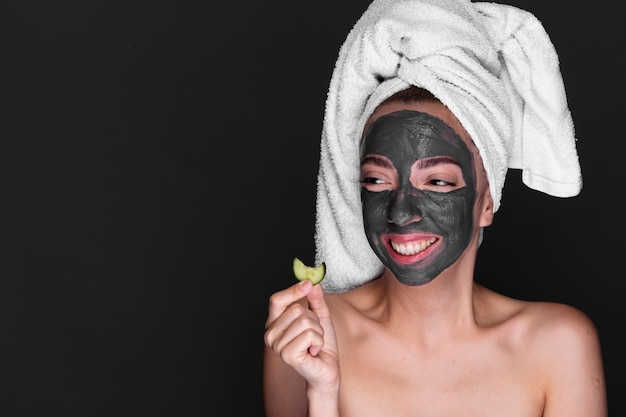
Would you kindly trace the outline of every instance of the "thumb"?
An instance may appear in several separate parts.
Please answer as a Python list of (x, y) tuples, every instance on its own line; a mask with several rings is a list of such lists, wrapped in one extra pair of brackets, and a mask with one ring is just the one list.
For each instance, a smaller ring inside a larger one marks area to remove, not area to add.
[(316, 357), (324, 345), (332, 351), (336, 351), (336, 343), (332, 321), (330, 315), (330, 311), (326, 302), (323, 289), (321, 285), (314, 285), (306, 296), (309, 305), (309, 309), (317, 315), (324, 330), (324, 341), (323, 345), (313, 345), (309, 347), (309, 353)]
[(330, 313), (328, 307), (325, 300), (323, 287), (320, 285), (314, 285), (310, 292), (306, 295), (309, 305), (309, 309), (315, 313), (320, 319), (320, 320), (330, 318)]

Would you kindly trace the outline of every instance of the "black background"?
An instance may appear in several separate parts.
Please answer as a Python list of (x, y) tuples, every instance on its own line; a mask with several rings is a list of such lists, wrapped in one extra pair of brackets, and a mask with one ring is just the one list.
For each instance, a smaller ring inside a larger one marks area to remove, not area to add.
[[(261, 389), (262, 336), (269, 294), (292, 283), (291, 261), (294, 256), (313, 261), (313, 219), (319, 136), (328, 84), (340, 44), (369, 1), (265, 2), (219, 2), (143, 0), (75, 1), (4, 2), (0, 30), (0, 412), (4, 416), (262, 416)], [(521, 186), (518, 172), (511, 171), (494, 224), (487, 231), (479, 257), (477, 281), (517, 298), (565, 302), (584, 310), (597, 325), (603, 346), (611, 416), (626, 414), (625, 400), (619, 389), (624, 371), (623, 302), (624, 257), (623, 176), (624, 55), (619, 46), (626, 37), (619, 3), (595, 2), (590, 8), (537, 0), (520, 0), (512, 3), (533, 12), (544, 24), (559, 53), (577, 136), (584, 181), (583, 193), (569, 200), (550, 197)]]

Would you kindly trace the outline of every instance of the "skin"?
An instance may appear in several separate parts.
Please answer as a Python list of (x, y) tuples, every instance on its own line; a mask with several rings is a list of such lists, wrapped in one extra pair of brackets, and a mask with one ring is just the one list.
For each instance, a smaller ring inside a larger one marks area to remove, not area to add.
[[(393, 272), (396, 278), (406, 285), (422, 285), (429, 282), (457, 260), (469, 244), (473, 227), (473, 215), (472, 210), (476, 196), (475, 179), (472, 154), (461, 138), (441, 120), (426, 113), (411, 111), (400, 111), (379, 118), (370, 128), (363, 140), (361, 148), (362, 166), (361, 173), (364, 225), (368, 241), (385, 266)], [(393, 249), (401, 244), (400, 251)]]
[[(468, 135), (453, 115), (440, 102), (396, 102), (382, 105), (371, 117), (370, 123), (387, 114), (405, 110), (427, 113), (440, 119), (455, 131), (471, 152), (475, 182), (469, 242), (458, 258), (428, 282), (427, 274), (413, 282), (410, 277), (398, 278), (390, 267), (378, 278), (349, 292), (325, 295), (322, 288), (305, 280), (270, 296), (265, 337), (263, 390), (266, 417), (368, 417), (372, 416), (417, 417), (470, 416), (493, 417), (607, 417), (606, 395), (599, 339), (593, 323), (580, 310), (558, 303), (520, 301), (498, 294), (475, 283), (473, 277), (480, 228), (489, 226), (493, 219), (493, 205), (480, 159)], [(380, 223), (385, 214), (393, 220), (391, 208), (369, 215), (373, 240), (386, 234)], [(404, 180), (386, 184), (390, 189), (377, 192), (390, 195), (402, 188), (418, 193), (420, 181), (408, 183)], [(407, 157), (398, 172), (407, 171), (411, 158)], [(458, 189), (471, 188), (469, 177), (462, 175), (466, 184)], [(450, 261), (457, 257), (443, 252), (439, 256)], [(393, 267), (402, 276), (409, 267)], [(460, 205), (472, 199), (465, 197), (456, 203)], [(410, 170), (421, 171), (415, 163)], [(411, 285), (422, 280), (427, 281), (420, 285)]]

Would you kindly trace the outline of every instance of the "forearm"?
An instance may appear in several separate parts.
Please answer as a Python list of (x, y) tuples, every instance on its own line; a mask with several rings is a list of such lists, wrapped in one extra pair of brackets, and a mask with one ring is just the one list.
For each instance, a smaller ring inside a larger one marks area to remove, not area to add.
[(337, 389), (322, 391), (311, 388), (307, 388), (308, 410), (307, 417), (339, 417), (339, 390)]

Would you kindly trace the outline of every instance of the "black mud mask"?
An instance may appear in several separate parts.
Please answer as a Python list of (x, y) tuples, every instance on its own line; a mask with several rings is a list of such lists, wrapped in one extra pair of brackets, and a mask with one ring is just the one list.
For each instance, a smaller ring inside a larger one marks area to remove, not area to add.
[(365, 232), (369, 243), (384, 265), (390, 269), (398, 280), (407, 285), (420, 285), (430, 282), (444, 270), (457, 261), (471, 241), (473, 229), (473, 211), (476, 198), (476, 188), (472, 153), (452, 128), (440, 119), (429, 114), (410, 110), (403, 110), (380, 117), (368, 130), (361, 144), (362, 185), (361, 194)]

